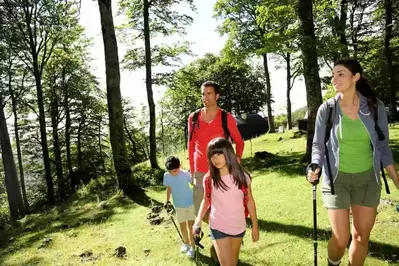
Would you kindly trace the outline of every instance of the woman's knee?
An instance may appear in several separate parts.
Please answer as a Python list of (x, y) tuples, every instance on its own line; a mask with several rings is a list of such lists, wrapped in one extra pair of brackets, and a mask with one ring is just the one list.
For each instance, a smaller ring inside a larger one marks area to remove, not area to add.
[(336, 248), (341, 249), (346, 249), (349, 243), (349, 232), (348, 235), (338, 236), (333, 235), (332, 240), (334, 243), (336, 247)]
[(369, 241), (370, 236), (370, 232), (368, 231), (363, 231), (353, 230), (352, 235), (352, 241), (355, 241), (359, 243), (367, 245)]

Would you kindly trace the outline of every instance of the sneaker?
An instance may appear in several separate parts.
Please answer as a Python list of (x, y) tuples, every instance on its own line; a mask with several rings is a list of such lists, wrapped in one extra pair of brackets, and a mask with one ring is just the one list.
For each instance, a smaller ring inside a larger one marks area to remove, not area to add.
[(187, 252), (186, 255), (191, 258), (194, 258), (195, 252), (193, 248), (191, 247), (190, 247)]
[(189, 251), (190, 247), (189, 245), (185, 244), (184, 243), (181, 247), (180, 252), (183, 253), (187, 253)]

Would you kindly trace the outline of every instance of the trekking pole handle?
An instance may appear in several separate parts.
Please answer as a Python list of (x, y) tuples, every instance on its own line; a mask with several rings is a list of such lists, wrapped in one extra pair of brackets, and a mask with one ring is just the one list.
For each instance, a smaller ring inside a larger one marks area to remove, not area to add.
[[(315, 163), (311, 163), (311, 165), (310, 163), (306, 169), (306, 180), (313, 185), (317, 185), (319, 182), (320, 177), (322, 172), (320, 167), (316, 164)], [(318, 179), (313, 182), (311, 182), (307, 179), (308, 171), (311, 170), (314, 172), (315, 172), (317, 168), (320, 168), (320, 172), (318, 178)]]

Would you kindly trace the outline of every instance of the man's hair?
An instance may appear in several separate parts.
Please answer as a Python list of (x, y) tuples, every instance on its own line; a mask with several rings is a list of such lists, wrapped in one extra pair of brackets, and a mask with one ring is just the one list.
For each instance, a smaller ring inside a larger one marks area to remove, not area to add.
[(175, 156), (171, 156), (167, 157), (165, 164), (166, 169), (169, 171), (174, 169), (178, 169), (180, 166), (180, 160)]
[(220, 86), (217, 82), (211, 81), (204, 81), (206, 82), (202, 83), (201, 88), (209, 87), (213, 87), (214, 89), (215, 94), (220, 94), (221, 90)]

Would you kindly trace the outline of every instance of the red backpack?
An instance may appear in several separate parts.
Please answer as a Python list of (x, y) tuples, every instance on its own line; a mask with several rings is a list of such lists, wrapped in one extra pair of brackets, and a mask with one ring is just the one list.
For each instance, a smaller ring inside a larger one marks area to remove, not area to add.
[[(211, 205), (211, 201), (212, 183), (212, 179), (209, 172), (205, 175), (205, 194), (209, 201), (210, 207)], [(242, 185), (240, 189), (241, 189), (244, 195), (243, 203), (245, 210), (245, 217), (246, 219), (249, 215), (248, 206), (249, 197), (248, 196), (248, 188), (243, 185)]]

